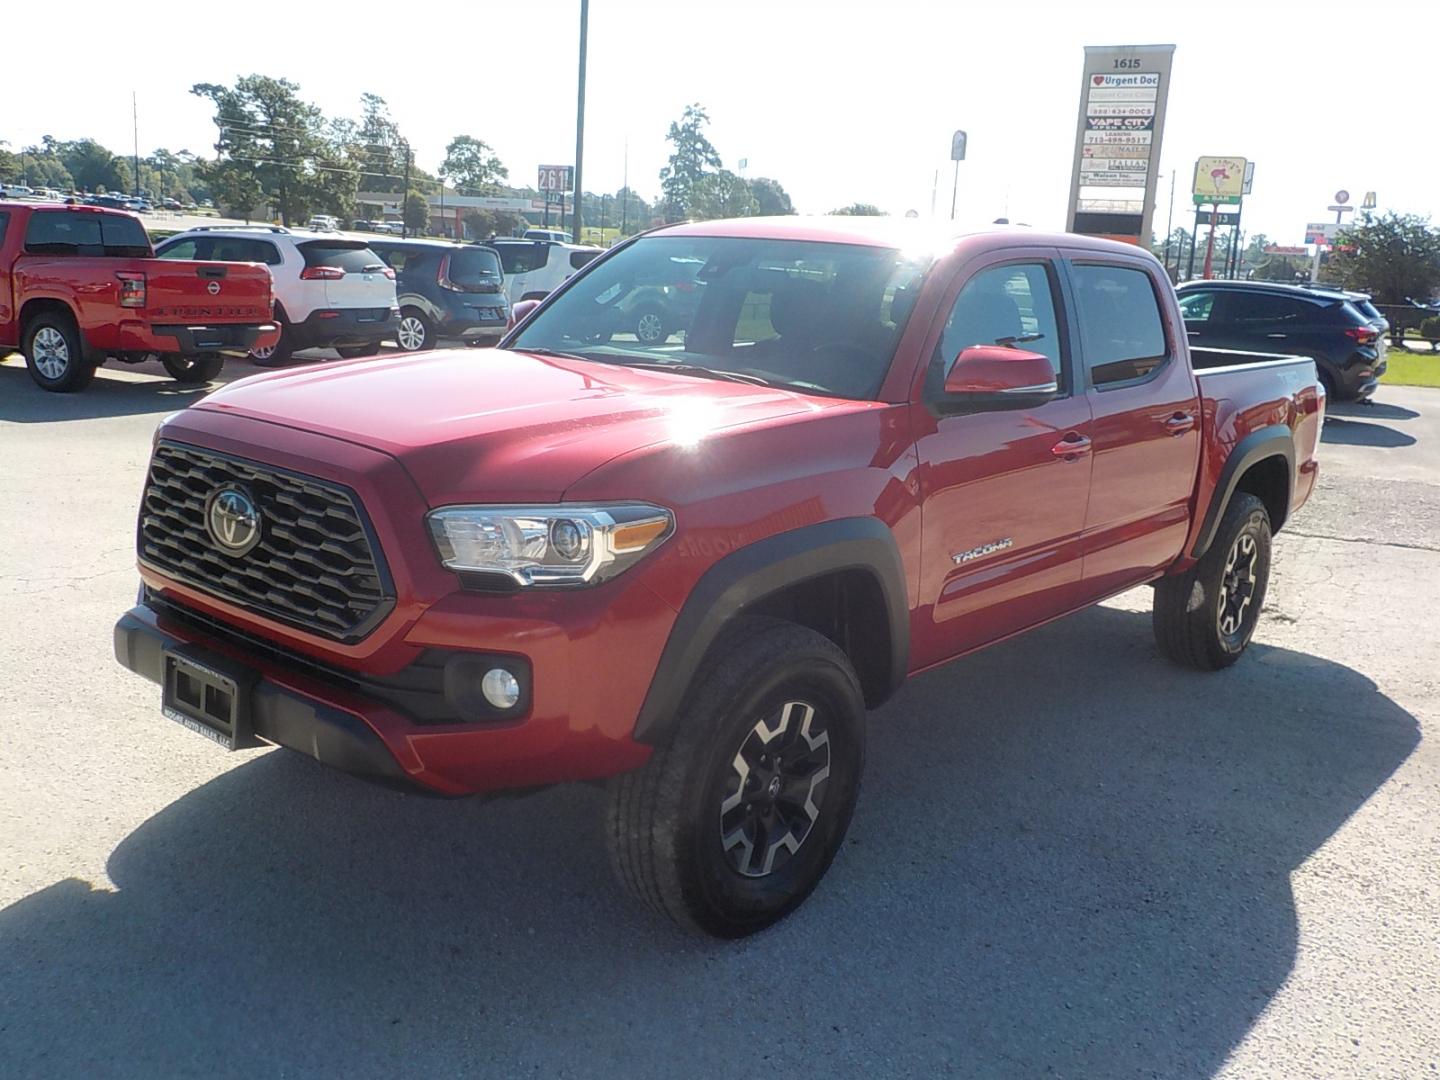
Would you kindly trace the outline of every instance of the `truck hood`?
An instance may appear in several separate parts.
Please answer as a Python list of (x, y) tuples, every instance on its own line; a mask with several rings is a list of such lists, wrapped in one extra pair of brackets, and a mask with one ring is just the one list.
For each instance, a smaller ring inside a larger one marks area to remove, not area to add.
[(831, 407), (838, 402), (784, 390), (506, 350), (457, 349), (375, 360), (329, 363), (256, 376), (222, 388), (193, 407), (305, 430), (382, 451), (400, 461), (432, 506), (467, 501), (556, 501), (578, 480), (619, 455), (664, 442), (698, 446), (709, 433)]

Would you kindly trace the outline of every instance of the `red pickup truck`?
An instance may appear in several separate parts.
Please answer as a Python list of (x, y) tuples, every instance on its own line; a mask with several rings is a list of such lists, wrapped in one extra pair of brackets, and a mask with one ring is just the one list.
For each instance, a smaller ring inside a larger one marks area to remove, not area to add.
[(188, 383), (206, 382), (220, 371), (225, 356), (240, 356), (278, 341), (279, 329), (272, 316), (272, 283), (268, 269), (258, 264), (206, 263), (156, 259), (144, 227), (135, 215), (94, 207), (0, 202), (0, 357), (17, 346), (26, 357), (31, 377), (44, 389), (63, 393), (83, 389), (106, 358), (134, 363), (158, 357), (172, 378)]
[[(1155, 585), (1154, 629), (1161, 654), (1197, 669), (1223, 668), (1245, 651), (1265, 596), (1272, 538), (1313, 490), (1324, 403), (1312, 361), (1190, 351), (1171, 285), (1149, 253), (1117, 243), (1019, 230), (936, 238), (895, 221), (783, 218), (689, 224), (655, 231), (607, 253), (529, 313), (491, 355), (439, 352), (265, 375), (223, 388), (159, 428), (137, 528), (142, 597), (114, 628), (118, 661), (160, 685), (163, 713), (228, 747), (276, 743), (371, 780), (448, 796), (602, 778), (610, 782), (605, 832), (620, 879), (640, 899), (685, 925), (725, 937), (747, 934), (790, 912), (816, 885), (841, 843), (859, 790), (868, 710), (888, 699), (908, 676), (1144, 583)], [(690, 322), (663, 340), (641, 341), (611, 309), (672, 276), (696, 288)]]

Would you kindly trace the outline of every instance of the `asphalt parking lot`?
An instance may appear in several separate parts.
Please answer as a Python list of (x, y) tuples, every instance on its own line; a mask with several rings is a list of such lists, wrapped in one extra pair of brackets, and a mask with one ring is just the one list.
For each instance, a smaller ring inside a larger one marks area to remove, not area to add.
[(422, 1076), (1433, 1076), (1440, 1063), (1440, 626), (1440, 392), (1383, 387), (1375, 406), (1338, 406), (1326, 428), (1322, 487), (1278, 543), (1269, 602), (1250, 655), (1219, 676), (1184, 673), (1156, 656), (1145, 589), (917, 679), (873, 718), (866, 786), (847, 847), (811, 902), (778, 928), (738, 945), (692, 940), (645, 915), (612, 885), (599, 841), (600, 791), (580, 786), (507, 801), (436, 802), (374, 789), (282, 751), (227, 754), (158, 715), (158, 689), (122, 671), (111, 657), (110, 626), (134, 598), (133, 519), (154, 423), (200, 396), (144, 368), (102, 371), (84, 395), (42, 394), (15, 358), (0, 364), (0, 627), (0, 1077)]

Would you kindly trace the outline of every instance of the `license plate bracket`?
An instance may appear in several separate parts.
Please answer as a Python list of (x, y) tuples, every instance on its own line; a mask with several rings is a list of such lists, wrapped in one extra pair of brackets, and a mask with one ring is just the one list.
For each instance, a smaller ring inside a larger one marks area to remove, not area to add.
[(253, 733), (250, 714), (251, 692), (256, 676), (254, 671), (194, 645), (163, 649), (162, 714), (228, 750), (235, 750), (261, 745)]

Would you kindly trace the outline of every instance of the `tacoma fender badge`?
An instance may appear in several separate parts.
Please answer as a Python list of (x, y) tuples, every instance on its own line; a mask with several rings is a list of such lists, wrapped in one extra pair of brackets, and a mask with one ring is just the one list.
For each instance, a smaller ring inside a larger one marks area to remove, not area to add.
[(963, 564), (995, 553), (1013, 547), (1013, 538), (1006, 537), (976, 547), (966, 551), (952, 555), (952, 559), (955, 564)]

